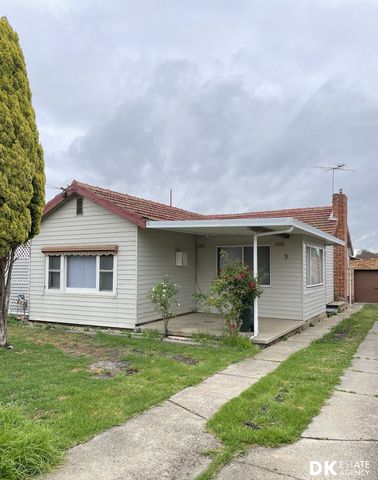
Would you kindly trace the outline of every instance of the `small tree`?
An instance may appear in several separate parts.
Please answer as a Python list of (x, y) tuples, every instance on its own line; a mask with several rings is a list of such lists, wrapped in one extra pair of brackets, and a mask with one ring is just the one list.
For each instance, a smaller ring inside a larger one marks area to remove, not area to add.
[(157, 311), (161, 314), (164, 324), (164, 336), (167, 337), (168, 335), (168, 323), (170, 318), (175, 314), (174, 310), (174, 306), (180, 307), (178, 302), (175, 297), (176, 297), (179, 291), (179, 286), (172, 282), (166, 274), (161, 282), (157, 283), (149, 292), (149, 296)]
[(9, 303), (11, 276), (15, 255), (16, 248), (32, 238), (39, 230), (44, 204), (44, 186), (45, 182), (43, 152), (39, 141), (34, 112), (31, 101), (31, 93), (27, 77), (25, 62), (19, 43), (17, 34), (12, 29), (6, 18), (0, 17), (0, 24), (0, 347), (7, 347), (7, 319)]
[(262, 290), (256, 277), (254, 277), (248, 266), (239, 261), (232, 263), (227, 263), (227, 254), (222, 252), (222, 256), (225, 261), (225, 265), (214, 280), (210, 284), (208, 295), (201, 294), (196, 296), (199, 303), (204, 305), (209, 311), (216, 309), (225, 321), (225, 326), (230, 333), (237, 333), (240, 328), (244, 310), (253, 306), (255, 298), (261, 296)]

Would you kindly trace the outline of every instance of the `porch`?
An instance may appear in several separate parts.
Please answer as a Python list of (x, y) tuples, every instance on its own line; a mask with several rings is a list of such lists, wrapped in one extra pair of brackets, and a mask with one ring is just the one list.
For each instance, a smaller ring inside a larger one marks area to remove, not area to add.
[[(207, 334), (215, 336), (221, 336), (224, 332), (224, 325), (220, 315), (195, 312), (174, 317), (169, 320), (169, 335), (173, 336), (190, 337), (194, 334)], [(253, 342), (262, 345), (268, 345), (287, 335), (293, 334), (302, 329), (307, 322), (296, 320), (259, 317), (259, 334), (253, 338)], [(138, 326), (142, 330), (156, 330), (163, 333), (164, 328), (162, 319)], [(247, 336), (252, 334), (245, 333)]]

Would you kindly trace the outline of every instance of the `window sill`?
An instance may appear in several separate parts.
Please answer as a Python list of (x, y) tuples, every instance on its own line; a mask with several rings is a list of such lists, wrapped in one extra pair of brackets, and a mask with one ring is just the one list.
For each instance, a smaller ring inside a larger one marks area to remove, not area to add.
[(56, 295), (60, 296), (81, 295), (87, 297), (107, 297), (116, 298), (118, 293), (114, 292), (100, 291), (96, 291), (92, 292), (87, 290), (83, 291), (77, 290), (67, 290), (49, 289), (45, 289), (44, 292), (45, 295)]
[(324, 286), (324, 282), (322, 283), (311, 285), (307, 285), (306, 288), (312, 288)]

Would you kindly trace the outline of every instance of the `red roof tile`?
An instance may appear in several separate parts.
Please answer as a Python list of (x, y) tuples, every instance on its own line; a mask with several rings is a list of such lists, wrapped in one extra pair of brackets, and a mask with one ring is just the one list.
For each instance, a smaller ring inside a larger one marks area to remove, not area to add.
[(288, 209), (253, 212), (238, 213), (233, 214), (209, 215), (205, 216), (209, 219), (256, 218), (273, 218), (292, 217), (300, 221), (333, 235), (336, 229), (337, 220), (331, 218), (332, 210), (332, 206), (324, 206), (322, 207), (315, 207)]
[(154, 201), (148, 200), (122, 193), (116, 192), (98, 187), (85, 184), (80, 184), (95, 194), (108, 200), (118, 206), (137, 214), (146, 219), (153, 220), (190, 220), (203, 218), (203, 215), (186, 210), (164, 204)]
[(45, 205), (44, 216), (49, 214), (62, 203), (75, 194), (85, 197), (143, 228), (145, 227), (146, 220), (198, 220), (244, 218), (265, 218), (292, 217), (296, 219), (330, 234), (334, 234), (336, 229), (337, 221), (331, 218), (332, 210), (332, 206), (290, 209), (230, 214), (204, 215), (153, 201), (121, 193), (75, 181), (74, 180), (64, 195), (60, 194)]

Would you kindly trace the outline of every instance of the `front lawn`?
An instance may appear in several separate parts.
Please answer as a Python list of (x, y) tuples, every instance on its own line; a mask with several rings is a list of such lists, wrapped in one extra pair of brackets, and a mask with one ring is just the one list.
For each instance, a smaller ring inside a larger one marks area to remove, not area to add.
[[(198, 346), (163, 342), (156, 338), (138, 338), (127, 335), (112, 335), (101, 333), (92, 336), (86, 333), (69, 333), (64, 327), (12, 324), (9, 328), (9, 336), (15, 350), (0, 351), (0, 426), (9, 423), (12, 427), (4, 438), (0, 436), (3, 442), (0, 446), (0, 478), (22, 479), (47, 469), (59, 459), (59, 453), (113, 426), (124, 423), (128, 418), (162, 401), (186, 387), (195, 384), (231, 363), (255, 354), (258, 349), (251, 345), (230, 345), (220, 342), (202, 344)], [(23, 450), (34, 440), (40, 457), (27, 460), (28, 456)]]
[(213, 461), (206, 471), (197, 480), (208, 480), (214, 477), (221, 467), (250, 446), (277, 446), (297, 441), (314, 416), (318, 414), (322, 406), (340, 380), (342, 373), (350, 364), (353, 356), (361, 343), (378, 318), (378, 306), (365, 306), (363, 309), (344, 320), (323, 337), (313, 342), (306, 348), (292, 355), (275, 370), (264, 377), (240, 395), (223, 406), (208, 422), (208, 427), (224, 444), (214, 453)]

